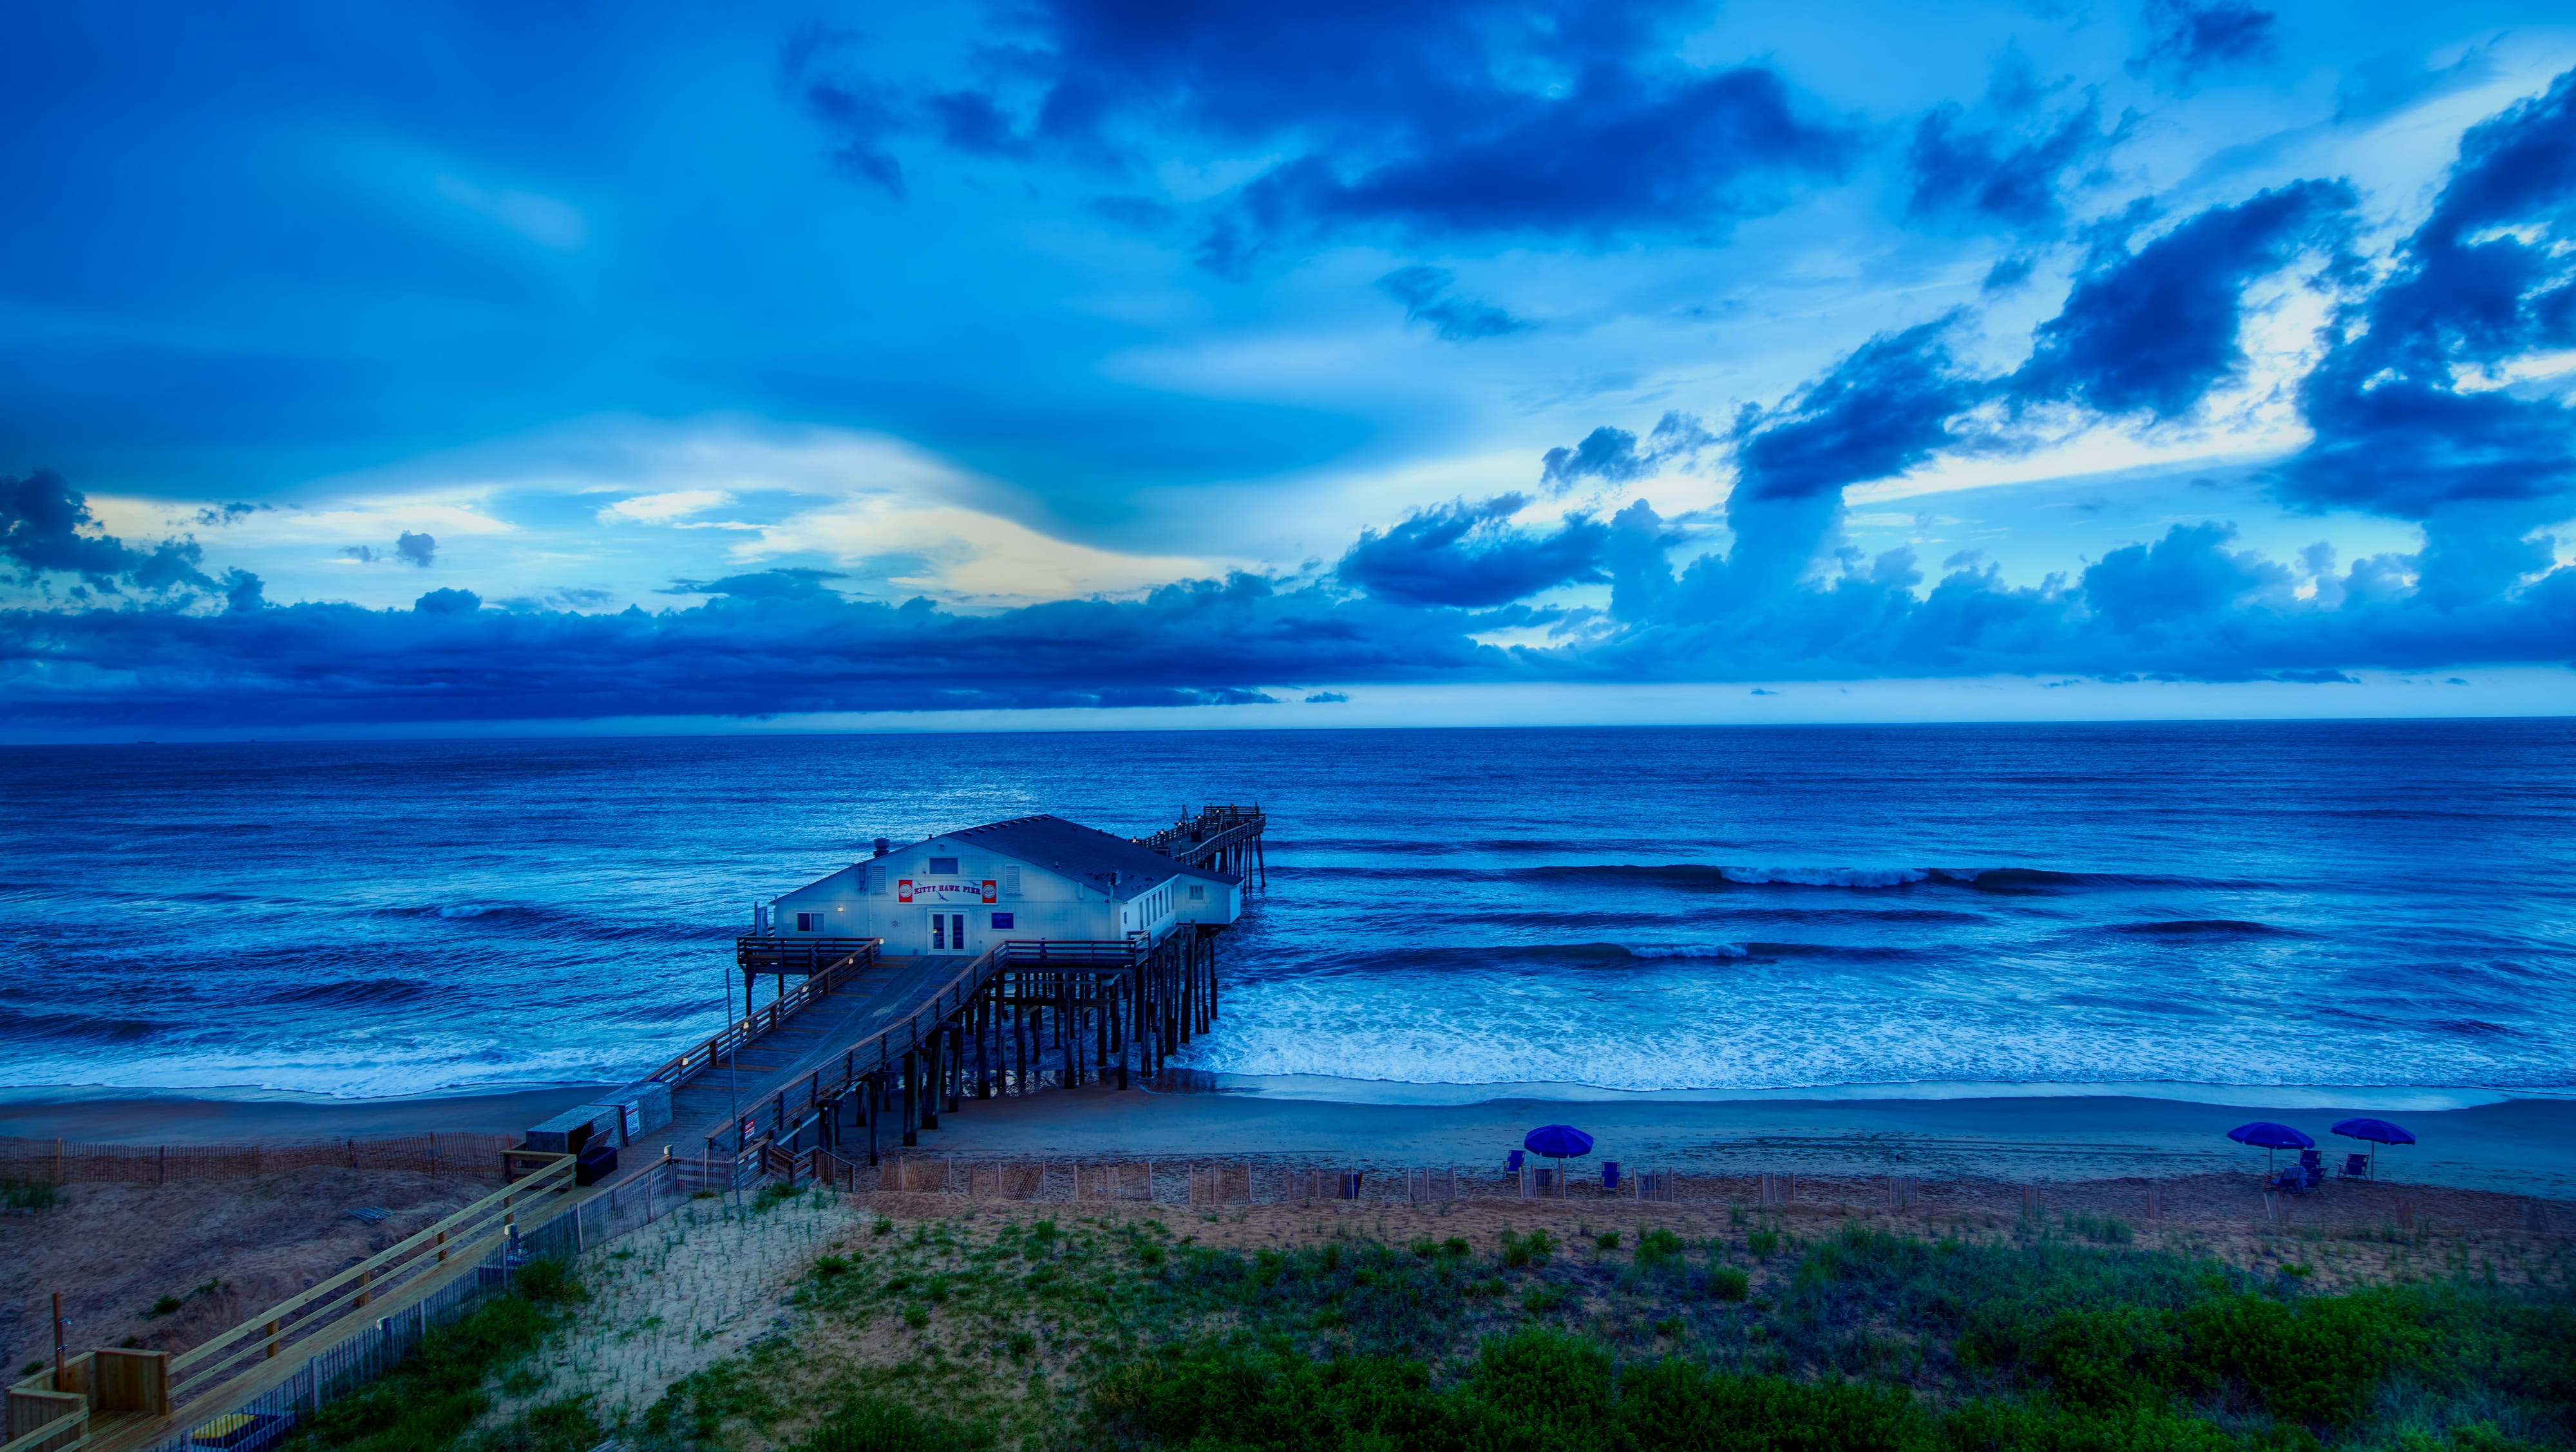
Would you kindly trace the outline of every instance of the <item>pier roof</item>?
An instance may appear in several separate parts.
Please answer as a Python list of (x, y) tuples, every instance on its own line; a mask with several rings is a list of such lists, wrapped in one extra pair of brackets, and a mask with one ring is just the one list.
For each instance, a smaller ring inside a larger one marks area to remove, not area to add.
[[(1131, 899), (1175, 877), (1185, 876), (1230, 885), (1241, 884), (1238, 876), (1213, 869), (1185, 865), (1122, 838), (1047, 813), (971, 827), (923, 840), (968, 842), (1067, 877), (1097, 884), (1117, 899)], [(1105, 884), (1113, 871), (1120, 877), (1115, 889)]]

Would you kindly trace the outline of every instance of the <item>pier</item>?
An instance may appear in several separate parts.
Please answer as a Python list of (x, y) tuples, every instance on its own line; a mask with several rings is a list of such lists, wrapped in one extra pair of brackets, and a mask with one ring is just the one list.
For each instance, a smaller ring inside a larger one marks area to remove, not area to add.
[[(1218, 1010), (1217, 945), (1222, 923), (1167, 921), (1118, 937), (1010, 937), (966, 953), (891, 953), (885, 937), (798, 936), (770, 931), (737, 937), (733, 950), (748, 1006), (757, 980), (774, 978), (776, 995), (651, 1074), (672, 1093), (672, 1123), (628, 1146), (632, 1164), (669, 1157), (700, 1182), (729, 1188), (763, 1179), (838, 1178), (898, 1147), (913, 1147), (971, 1101), (1100, 1082), (1128, 1090), (1214, 1022)], [(1257, 883), (1266, 877), (1261, 809), (1223, 804), (1121, 844), (1192, 870)], [(1107, 872), (1109, 899), (1152, 874)], [(977, 835), (1054, 819), (1026, 819), (954, 834), (970, 848)]]

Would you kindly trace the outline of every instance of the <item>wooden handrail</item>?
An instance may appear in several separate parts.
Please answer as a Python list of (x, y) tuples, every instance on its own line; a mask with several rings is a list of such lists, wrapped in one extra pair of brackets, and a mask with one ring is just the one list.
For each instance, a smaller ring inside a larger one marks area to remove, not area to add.
[[(1060, 966), (1129, 971), (1143, 960), (1146, 944), (1138, 940), (1010, 940), (993, 946), (939, 988), (900, 1023), (890, 1023), (846, 1049), (840, 1074), (825, 1091), (819, 1070), (800, 1084), (785, 1085), (753, 1102), (729, 1122), (734, 1162), (738, 1166), (758, 1150), (746, 1127), (766, 1117), (776, 1127), (788, 1119), (789, 1093), (801, 1087), (806, 1101), (795, 1110), (799, 1117), (824, 1099), (836, 1097), (866, 1074), (880, 1071), (892, 1061), (891, 1047), (900, 1041), (906, 1050), (921, 1043), (921, 1023), (926, 1014), (934, 1028), (983, 987), (994, 973), (1015, 966)], [(872, 1047), (876, 1051), (864, 1070), (860, 1068), (861, 1055)]]
[(844, 977), (877, 961), (883, 946), (882, 938), (828, 940), (837, 943), (855, 942), (862, 945), (829, 967), (808, 975), (798, 987), (758, 1012), (731, 1023), (703, 1043), (681, 1053), (645, 1077), (676, 1088), (725, 1059), (837, 988)]
[[(519, 1199), (569, 1187), (575, 1168), (574, 1156), (564, 1155), (554, 1163), (486, 1197), (296, 1295), (171, 1358), (171, 1397), (198, 1390), (234, 1363), (254, 1354), (268, 1360), (284, 1345), (308, 1335), (337, 1317), (305, 1317), (297, 1326), (287, 1327), (283, 1323), (320, 1305), (362, 1291), (371, 1298), (383, 1294), (385, 1280), (377, 1274), (406, 1260), (393, 1274), (445, 1263), (460, 1249), (458, 1232), (497, 1213), (513, 1212)], [(488, 1235), (469, 1237), (461, 1249), (477, 1254)], [(177, 1374), (202, 1362), (206, 1363), (183, 1378)]]

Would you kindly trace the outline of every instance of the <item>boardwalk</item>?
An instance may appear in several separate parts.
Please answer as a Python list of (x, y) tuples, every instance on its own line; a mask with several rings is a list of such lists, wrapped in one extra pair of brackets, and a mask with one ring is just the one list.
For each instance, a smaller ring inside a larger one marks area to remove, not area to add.
[(640, 1139), (629, 1154), (637, 1166), (670, 1154), (688, 1158), (706, 1156), (708, 1140), (722, 1138), (737, 1113), (839, 1064), (851, 1047), (904, 1017), (936, 988), (968, 968), (972, 960), (962, 956), (878, 959), (854, 973), (833, 980), (824, 992), (777, 1028), (751, 1039), (673, 1090), (673, 1123)]

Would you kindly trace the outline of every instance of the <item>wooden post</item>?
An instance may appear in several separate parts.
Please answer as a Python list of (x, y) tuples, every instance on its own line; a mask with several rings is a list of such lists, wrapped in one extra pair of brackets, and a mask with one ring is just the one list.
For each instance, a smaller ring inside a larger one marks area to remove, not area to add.
[(917, 1068), (919, 1060), (917, 1050), (907, 1049), (901, 1060), (902, 1100), (900, 1125), (902, 1129), (901, 1144), (908, 1148), (918, 1145), (916, 1093)]
[[(436, 1261), (443, 1264), (447, 1261), (449, 1253), (446, 1247), (447, 1231), (442, 1229), (437, 1232), (433, 1243), (436, 1247)], [(670, 1158), (670, 1148), (666, 1144), (664, 1154), (666, 1160)]]
[[(61, 1292), (52, 1292), (53, 1390), (63, 1392), (71, 1390), (65, 1383), (64, 1371), (67, 1324), (63, 1316)], [(58, 1138), (58, 1156), (60, 1142)]]
[(280, 1354), (280, 1344), (278, 1339), (282, 1322), (273, 1318), (265, 1325), (265, 1333), (268, 1339), (265, 1351), (265, 1359), (275, 1359)]
[(362, 1270), (359, 1280), (359, 1290), (352, 1304), (352, 1309), (360, 1309), (369, 1304), (371, 1297), (371, 1287), (374, 1270), (373, 1266)]

